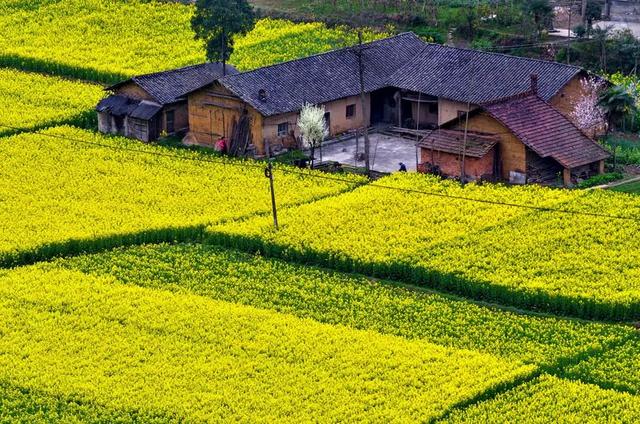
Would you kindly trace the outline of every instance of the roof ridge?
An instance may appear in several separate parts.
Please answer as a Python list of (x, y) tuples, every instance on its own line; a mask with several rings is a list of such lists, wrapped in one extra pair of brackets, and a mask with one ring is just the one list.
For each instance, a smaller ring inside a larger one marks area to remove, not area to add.
[(546, 101), (540, 97), (537, 93), (530, 89), (525, 91), (518, 93), (501, 97), (496, 99), (485, 102), (478, 104), (481, 106), (488, 106), (509, 101), (527, 97), (534, 96), (546, 103)]
[[(219, 80), (223, 80), (229, 77), (234, 77), (234, 76), (250, 74), (258, 71), (275, 67), (290, 63), (299, 62), (321, 56), (348, 50), (353, 49), (356, 45), (347, 46), (322, 52), (299, 58), (292, 59), (277, 63), (256, 68), (248, 71), (240, 72), (238, 74), (228, 75)], [(426, 44), (418, 35), (410, 31), (404, 32), (387, 37), (367, 42), (362, 44), (364, 46), (370, 45), (375, 43), (379, 43), (404, 36), (411, 35)]]
[[(198, 64), (188, 65), (183, 67), (171, 69), (167, 69), (167, 70), (150, 73), (138, 75), (131, 77), (130, 80), (134, 80), (140, 78), (154, 76), (163, 74), (167, 74), (180, 72), (192, 69), (199, 67), (203, 67), (210, 64), (222, 65), (222, 62), (203, 62)], [(226, 64), (227, 68), (228, 67), (233, 65)]]

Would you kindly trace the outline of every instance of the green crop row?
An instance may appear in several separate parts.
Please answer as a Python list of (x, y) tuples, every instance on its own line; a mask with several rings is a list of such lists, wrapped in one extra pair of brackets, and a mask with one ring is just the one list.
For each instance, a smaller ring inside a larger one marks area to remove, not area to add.
[(475, 405), (467, 409), (457, 411), (442, 421), (449, 423), (488, 423), (501, 422), (529, 424), (564, 423), (632, 423), (640, 421), (640, 397), (622, 393), (575, 381), (570, 381), (544, 375), (539, 378), (501, 394), (492, 399)]
[(0, 103), (4, 111), (0, 115), (0, 135), (13, 133), (23, 130), (32, 130), (57, 125), (64, 123), (86, 128), (97, 126), (96, 115), (93, 109), (99, 100), (105, 95), (101, 86), (69, 81), (58, 78), (0, 68)]
[(438, 417), (451, 407), (531, 373), (534, 367), (511, 362), (485, 354), (442, 347), (426, 342), (320, 323), (272, 311), (218, 301), (195, 295), (117, 284), (112, 277), (94, 277), (75, 271), (33, 266), (0, 272), (0, 380), (24, 389), (33, 397), (40, 393), (61, 398), (68, 398), (114, 410), (137, 411), (142, 415), (161, 416), (192, 422), (213, 421), (277, 422), (326, 421), (417, 421)]
[[(210, 241), (250, 251), (258, 250), (273, 256), (417, 284), (457, 293), (474, 298), (587, 318), (628, 320), (640, 318), (640, 291), (635, 282), (640, 279), (640, 251), (636, 240), (640, 225), (640, 199), (629, 195), (598, 191), (586, 192), (547, 189), (540, 187), (512, 187), (470, 184), (465, 187), (420, 175), (397, 175), (379, 181), (379, 185), (427, 192), (427, 195), (370, 186), (363, 187), (346, 194), (285, 211), (280, 216), (281, 229), (277, 232), (265, 217), (243, 222), (232, 222), (210, 228)], [(554, 212), (464, 200), (456, 197), (467, 197), (484, 201), (508, 203), (618, 216), (625, 219)]]
[(342, 325), (415, 339), (420, 339), (447, 347), (475, 350), (512, 360), (554, 367), (561, 367), (565, 359), (573, 359), (587, 350), (602, 349), (629, 337), (633, 330), (625, 327), (530, 315), (479, 305), (440, 294), (413, 290), (388, 282), (300, 265), (206, 245), (151, 245), (118, 249), (113, 251), (61, 260), (54, 265), (98, 276), (113, 276), (118, 282), (150, 288), (169, 290), (179, 293), (189, 292), (219, 300), (279, 311), (330, 324)]
[(609, 349), (601, 354), (589, 358), (570, 367), (566, 371), (566, 375), (572, 378), (577, 378), (583, 381), (593, 383), (603, 387), (628, 392), (636, 395), (640, 395), (640, 370), (638, 366), (640, 363), (640, 333), (635, 330), (635, 335), (622, 344), (617, 345), (614, 349)]
[[(0, 145), (0, 190), (3, 202), (0, 213), (0, 264), (13, 265), (58, 255), (134, 243), (193, 239), (201, 237), (203, 225), (270, 211), (271, 207), (268, 181), (259, 162), (231, 160), (214, 163), (201, 161), (211, 159), (210, 155), (179, 149), (164, 148), (117, 137), (104, 136), (69, 127), (59, 127), (36, 133), (23, 134), (3, 139)], [(276, 188), (279, 193), (279, 203), (282, 207), (337, 193), (350, 187), (350, 183), (325, 180), (320, 182), (297, 175), (277, 179)], [(352, 177), (351, 181), (361, 181), (360, 177)]]

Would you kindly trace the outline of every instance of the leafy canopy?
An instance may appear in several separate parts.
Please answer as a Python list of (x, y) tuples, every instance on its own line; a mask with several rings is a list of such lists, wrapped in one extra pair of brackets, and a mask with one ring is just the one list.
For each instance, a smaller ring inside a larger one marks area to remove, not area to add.
[(205, 44), (207, 59), (213, 61), (226, 62), (233, 51), (233, 45), (232, 36), (236, 34), (244, 34), (252, 28), (254, 21), (254, 12), (247, 0), (196, 0), (196, 10), (192, 18), (191, 23), (197, 40), (202, 40)]

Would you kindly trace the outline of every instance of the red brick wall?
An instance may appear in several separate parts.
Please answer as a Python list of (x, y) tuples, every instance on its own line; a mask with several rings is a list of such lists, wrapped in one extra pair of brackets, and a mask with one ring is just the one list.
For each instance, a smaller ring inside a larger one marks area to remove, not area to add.
[[(495, 153), (493, 148), (483, 158), (475, 158), (467, 157), (465, 160), (465, 167), (466, 175), (473, 179), (478, 179), (484, 175), (493, 175), (494, 159)], [(445, 176), (456, 177), (460, 177), (461, 159), (460, 155), (435, 151), (433, 155), (433, 160), (435, 165), (439, 166), (441, 171)], [(431, 150), (426, 148), (421, 148), (421, 163), (431, 163), (432, 159)]]

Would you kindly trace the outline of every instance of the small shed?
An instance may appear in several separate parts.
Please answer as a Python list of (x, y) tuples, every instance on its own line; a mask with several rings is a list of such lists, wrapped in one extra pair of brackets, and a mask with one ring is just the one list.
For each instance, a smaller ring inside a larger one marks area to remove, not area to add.
[(134, 77), (107, 88), (113, 94), (100, 102), (95, 108), (98, 114), (99, 130), (104, 133), (120, 134), (147, 142), (155, 140), (163, 133), (171, 135), (187, 133), (189, 126), (187, 94), (213, 82), (223, 76), (238, 73), (235, 69), (228, 64), (224, 70), (221, 63), (207, 63), (166, 71)]
[(466, 134), (466, 144), (464, 131), (439, 129), (433, 131), (422, 139), (417, 145), (420, 149), (420, 168), (424, 170), (436, 171), (444, 176), (460, 178), (463, 156), (465, 163), (464, 167), (467, 179), (475, 180), (483, 178), (493, 180), (497, 174), (496, 146), (500, 139), (495, 136), (471, 132)]
[(105, 133), (120, 134), (147, 142), (154, 140), (158, 137), (161, 131), (161, 118), (160, 113), (163, 106), (157, 103), (145, 100), (138, 100), (123, 96), (115, 95), (103, 99), (97, 106), (99, 131)]

